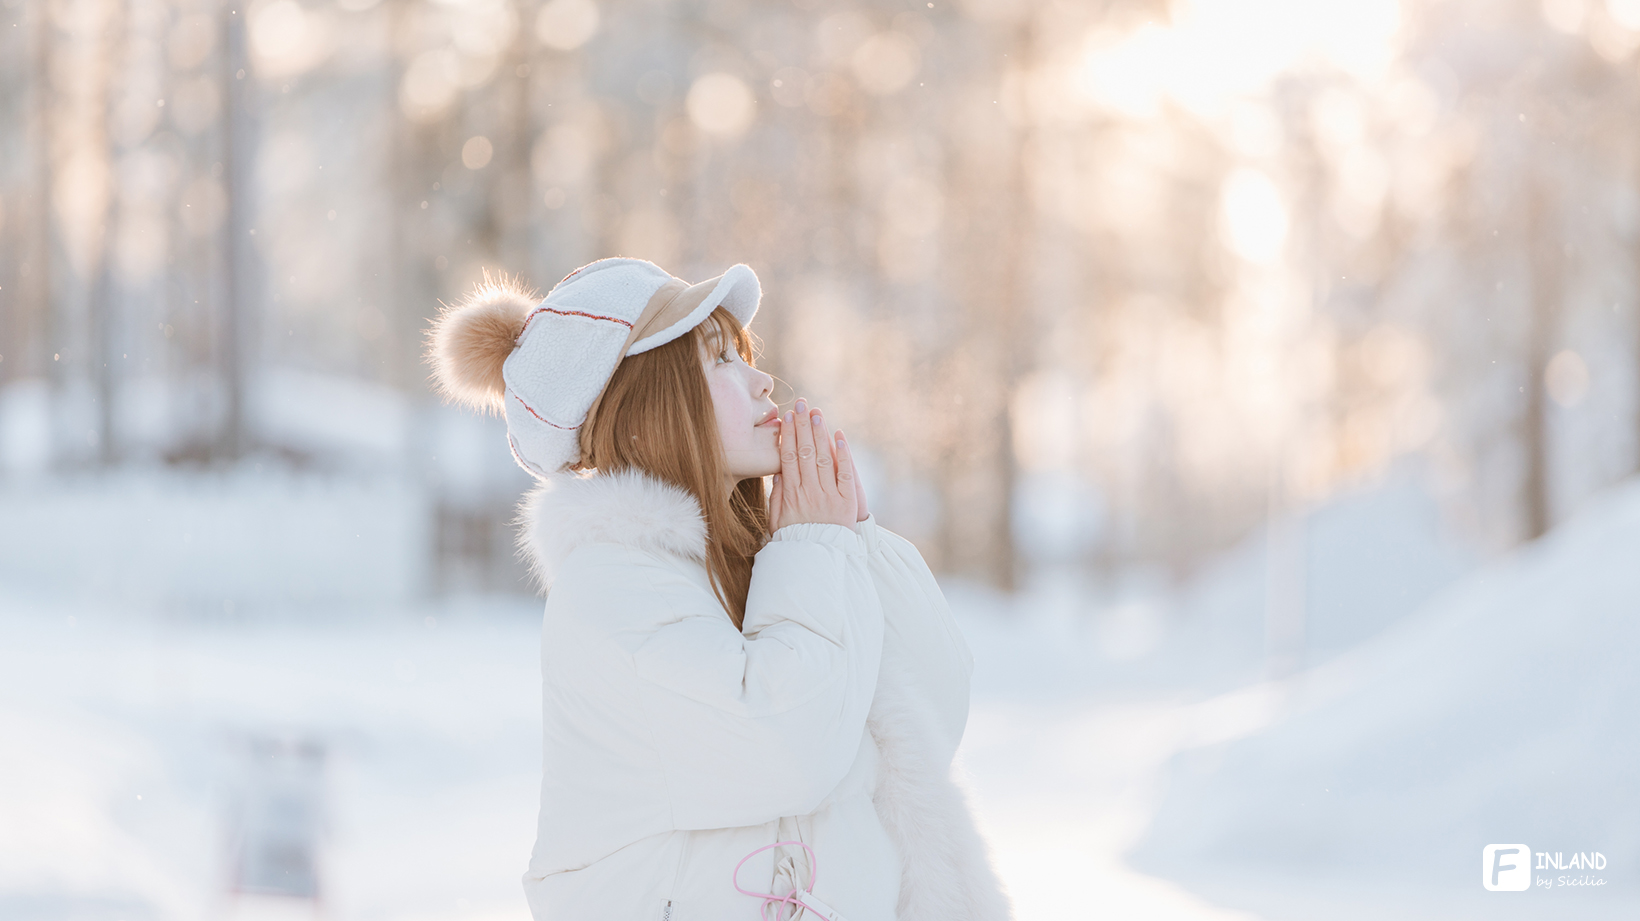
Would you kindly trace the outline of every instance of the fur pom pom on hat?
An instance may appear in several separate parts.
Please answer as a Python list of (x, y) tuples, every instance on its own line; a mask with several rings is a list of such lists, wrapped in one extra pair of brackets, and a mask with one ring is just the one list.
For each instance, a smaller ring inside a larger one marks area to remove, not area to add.
[(493, 280), (486, 274), (484, 280), (467, 297), (442, 311), (429, 328), (427, 358), (432, 363), (438, 390), (448, 398), (482, 411), (502, 411), (505, 387), (503, 364), (512, 351), (530, 313), (540, 298), (537, 293), (505, 275)]
[(673, 341), (702, 323), (718, 305), (730, 311), (744, 327), (751, 323), (761, 298), (760, 282), (748, 265), (735, 265), (718, 277), (692, 286), (645, 260), (617, 257), (599, 260), (573, 271), (537, 303), (534, 293), (505, 277), (485, 280), (468, 297), (440, 313), (428, 333), (428, 354), (439, 389), (448, 397), (479, 409), (499, 409), (507, 419), (509, 443), (516, 461), (530, 473), (543, 479), (581, 460), (581, 429), (590, 422), (604, 389), (622, 359)]

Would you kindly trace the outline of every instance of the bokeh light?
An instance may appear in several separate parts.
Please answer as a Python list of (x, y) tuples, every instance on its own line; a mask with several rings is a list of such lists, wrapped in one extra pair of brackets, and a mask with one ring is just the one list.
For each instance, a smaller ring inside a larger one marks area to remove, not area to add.
[(709, 73), (698, 78), (691, 84), (687, 98), (687, 107), (691, 120), (702, 130), (714, 135), (733, 138), (745, 132), (755, 115), (756, 101), (745, 82), (730, 73)]
[(597, 32), (599, 24), (599, 10), (597, 5), (590, 0), (550, 0), (540, 8), (535, 21), (536, 36), (545, 47), (560, 51), (571, 51), (582, 46)]

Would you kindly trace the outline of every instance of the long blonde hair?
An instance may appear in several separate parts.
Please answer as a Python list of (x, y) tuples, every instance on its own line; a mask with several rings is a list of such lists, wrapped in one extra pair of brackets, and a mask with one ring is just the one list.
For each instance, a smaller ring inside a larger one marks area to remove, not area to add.
[(718, 433), (712, 399), (698, 350), (715, 331), (751, 365), (755, 360), (751, 336), (725, 308), (718, 307), (690, 333), (659, 347), (623, 359), (605, 389), (589, 435), (590, 463), (601, 470), (638, 469), (688, 492), (698, 501), (707, 527), (706, 566), (714, 592), (738, 629), (742, 624), (755, 554), (766, 541), (768, 511), (761, 478), (748, 478), (727, 490), (727, 463)]

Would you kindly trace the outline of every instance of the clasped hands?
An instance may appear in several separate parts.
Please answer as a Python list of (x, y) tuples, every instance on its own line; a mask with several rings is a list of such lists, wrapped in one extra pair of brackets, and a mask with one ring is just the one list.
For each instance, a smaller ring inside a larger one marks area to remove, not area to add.
[(769, 518), (771, 534), (788, 525), (800, 523), (833, 523), (851, 527), (868, 516), (867, 502), (847, 440), (841, 430), (833, 434), (827, 426), (819, 409), (809, 406), (804, 398), (798, 398), (794, 409), (779, 417), (778, 436), (780, 472), (774, 475), (769, 496)]

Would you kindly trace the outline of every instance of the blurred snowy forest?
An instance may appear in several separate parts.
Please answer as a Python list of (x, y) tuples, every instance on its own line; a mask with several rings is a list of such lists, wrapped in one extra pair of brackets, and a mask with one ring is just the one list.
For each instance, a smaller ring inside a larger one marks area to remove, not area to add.
[[(977, 810), (1022, 919), (1088, 913), (1090, 891), (1113, 918), (1154, 919), (1545, 917), (1552, 901), (1582, 918), (1635, 916), (1640, 803), (1626, 784), (1640, 751), (1633, 699), (1640, 511), (1640, 4), (1637, 0), (0, 0), (0, 689), (0, 917), (148, 920), (240, 917), (225, 900), (272, 895), (348, 921), (517, 921), (538, 776), (538, 602), (513, 554), (512, 507), (531, 480), (510, 461), (500, 421), (439, 404), (420, 356), (427, 319), (489, 272), (516, 273), (538, 288), (603, 255), (642, 256), (693, 282), (748, 262), (765, 286), (755, 330), (782, 403), (804, 394), (852, 434), (875, 512), (930, 559), (975, 653), (974, 707), (963, 747)], [(1610, 854), (1612, 887), (1500, 901), (1474, 885), (1474, 853), (1525, 836), (1534, 847)]]
[(515, 272), (543, 289), (577, 265), (611, 253), (647, 257), (692, 280), (745, 260), (765, 280), (764, 365), (859, 433), (884, 519), (919, 542), (939, 570), (1013, 586), (1030, 560), (1182, 577), (1263, 522), (1380, 476), (1400, 456), (1419, 457), (1453, 527), (1487, 551), (1531, 538), (1637, 465), (1640, 421), (1640, 131), (1635, 125), (1640, 7), (1635, 1), (1178, 3), (975, 0), (953, 3), (522, 0), (257, 0), (5, 0), (0, 69), (0, 455), (10, 481), (135, 469), (317, 473), (399, 484), (431, 574), (418, 591), (517, 585), (504, 519), (524, 480), (489, 426), (437, 406), (418, 355), (427, 317), (489, 270)]

